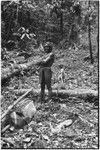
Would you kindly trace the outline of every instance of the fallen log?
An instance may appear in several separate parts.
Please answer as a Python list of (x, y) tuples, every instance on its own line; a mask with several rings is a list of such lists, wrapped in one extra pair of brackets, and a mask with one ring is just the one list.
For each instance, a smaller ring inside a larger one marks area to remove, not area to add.
[[(63, 90), (61, 89), (59, 90), (53, 89), (52, 94), (54, 95), (63, 96), (61, 97), (66, 96), (64, 97), (71, 96), (83, 96), (81, 97), (92, 96), (97, 97), (98, 95), (98, 91), (89, 89), (75, 89), (71, 90), (73, 89), (67, 90), (68, 89)], [(14, 90), (14, 92), (18, 93), (16, 94), (21, 94), (25, 93), (28, 89), (22, 89), (18, 90)], [(34, 89), (33, 87), (32, 92), (32, 93), (37, 94), (41, 93), (40, 92), (40, 89)], [(45, 94), (47, 95), (48, 94), (48, 90), (45, 90)]]
[(31, 69), (29, 68), (37, 63), (37, 61), (31, 61), (33, 62), (29, 62), (24, 64), (10, 64), (12, 65), (7, 68), (2, 69), (1, 74), (1, 78), (2, 82), (5, 81), (5, 80), (10, 78), (15, 75), (20, 73), (21, 71), (25, 71)]
[(1, 120), (3, 120), (3, 119), (9, 112), (15, 105), (19, 102), (27, 95), (32, 91), (32, 87), (31, 89), (29, 89), (24, 93), (26, 94), (24, 94), (20, 97), (10, 106), (8, 108), (5, 113), (1, 116)]
[(38, 57), (36, 58), (32, 61), (27, 63), (21, 64), (10, 64), (12, 63), (9, 64), (10, 66), (6, 68), (2, 68), (1, 73), (1, 79), (2, 83), (6, 81), (5, 80), (10, 78), (16, 75), (17, 74), (18, 74), (23, 71), (27, 71), (31, 69), (30, 68), (34, 66), (34, 69), (36, 69), (35, 66), (36, 64), (48, 56), (50, 54), (47, 54), (46, 57), (44, 55), (42, 58)]

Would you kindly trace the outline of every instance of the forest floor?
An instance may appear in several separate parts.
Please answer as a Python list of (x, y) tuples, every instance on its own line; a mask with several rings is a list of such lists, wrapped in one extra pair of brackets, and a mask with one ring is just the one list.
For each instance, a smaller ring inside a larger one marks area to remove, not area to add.
[[(55, 97), (45, 103), (40, 104), (38, 103), (37, 111), (37, 115), (33, 118), (31, 122), (22, 129), (15, 129), (13, 132), (7, 131), (4, 133), (3, 137), (7, 138), (9, 142), (5, 142), (1, 137), (2, 142), (1, 143), (1, 148), (74, 148), (72, 149), (79, 148), (98, 148), (98, 100), (95, 101), (89, 98), (85, 100), (81, 97), (73, 96), (68, 97), (64, 98)], [(93, 90), (98, 91), (98, 60), (96, 56), (96, 52), (95, 45), (93, 51), (94, 63), (92, 66), (89, 59), (85, 60), (83, 59), (89, 55), (89, 51), (87, 45), (81, 46), (76, 49), (62, 49), (58, 48), (54, 49), (55, 57), (56, 55), (55, 62), (52, 68), (53, 74), (52, 81), (52, 85), (53, 89), (57, 89), (58, 91), (61, 89), (68, 89), (77, 90), (84, 89), (88, 90), (92, 89)], [(36, 89), (40, 88), (38, 76), (38, 72), (35, 72), (31, 70), (27, 74), (17, 77), (16, 76), (11, 79), (8, 85), (2, 87), (2, 95), (3, 97), (1, 103), (1, 112), (4, 113), (8, 106), (12, 104), (19, 96), (19, 95), (13, 91), (17, 89), (20, 91), (22, 89), (28, 89), (32, 87)], [(52, 129), (56, 127), (60, 123), (65, 121), (70, 115), (75, 120), (73, 124), (69, 127), (63, 126), (63, 128), (57, 132), (53, 132)], [(65, 83), (61, 84), (60, 81), (58, 84), (57, 76), (59, 75), (60, 69), (58, 64), (63, 64), (65, 71)], [(38, 57), (39, 53), (40, 53), (38, 49), (32, 49), (32, 56), (26, 61), (30, 61)], [(22, 57), (16, 57), (14, 50), (11, 57), (22, 63), (25, 61)], [(27, 97), (36, 102), (39, 96), (35, 97), (35, 96), (31, 94)], [(76, 114), (79, 115), (75, 118)]]

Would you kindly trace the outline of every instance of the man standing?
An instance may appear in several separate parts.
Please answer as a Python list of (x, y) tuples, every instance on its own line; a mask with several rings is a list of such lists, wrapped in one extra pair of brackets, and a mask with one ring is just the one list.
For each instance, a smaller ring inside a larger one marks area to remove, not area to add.
[(44, 46), (44, 48), (45, 54), (41, 61), (40, 61), (36, 64), (40, 66), (39, 75), (39, 79), (41, 88), (41, 92), (40, 97), (41, 101), (43, 101), (45, 97), (45, 85), (47, 86), (49, 98), (51, 98), (52, 90), (51, 85), (51, 81), (52, 75), (51, 66), (53, 65), (54, 61), (54, 55), (52, 51), (52, 46), (50, 42), (47, 42)]

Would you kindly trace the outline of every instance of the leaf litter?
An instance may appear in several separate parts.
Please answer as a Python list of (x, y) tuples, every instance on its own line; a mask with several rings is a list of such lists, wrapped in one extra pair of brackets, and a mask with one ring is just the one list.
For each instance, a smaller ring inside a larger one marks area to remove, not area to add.
[[(79, 148), (98, 148), (98, 108), (94, 108), (94, 102), (89, 101), (89, 102), (84, 100), (84, 99), (72, 96), (73, 97), (64, 98), (56, 97), (52, 98), (52, 100), (45, 103), (41, 104), (37, 102), (37, 112), (35, 116), (34, 116), (29, 124), (25, 126), (21, 129), (8, 130), (2, 135), (1, 140), (1, 148), (57, 148), (74, 148), (72, 149)], [(83, 63), (81, 60), (83, 59), (83, 56), (79, 56), (74, 59), (81, 58), (75, 63), (71, 63), (71, 61), (70, 57), (74, 57), (78, 52), (78, 55), (81, 55), (81, 51), (75, 52), (72, 50), (68, 52), (70, 56), (66, 59), (64, 59), (64, 64), (71, 68), (65, 68), (66, 78), (66, 84), (64, 84), (64, 88), (67, 89), (73, 88), (73, 89), (77, 87), (80, 88), (96, 89), (97, 91), (98, 77), (97, 66), (96, 61), (92, 67), (90, 67), (88, 62)], [(22, 87), (20, 88), (28, 88), (31, 86), (38, 88), (38, 79), (34, 82), (36, 75), (32, 75), (30, 72), (30, 76), (24, 76), (24, 81), (20, 78), (15, 77), (10, 81), (9, 86), (2, 88), (2, 96), (3, 94), (1, 110), (2, 114), (8, 107), (10, 105), (18, 98), (18, 94), (14, 92), (13, 93), (13, 89), (18, 89), (19, 85), (18, 79), (20, 82)], [(55, 69), (58, 73), (59, 71), (56, 65), (59, 63), (60, 59), (54, 65), (53, 70), (55, 73)], [(60, 83), (57, 83), (56, 79), (55, 78), (56, 87), (60, 89), (61, 88)], [(29, 98), (33, 100), (37, 98), (33, 95), (31, 94), (30, 93)], [(71, 80), (70, 77), (74, 77)]]
[[(26, 148), (74, 148), (78, 148), (93, 147), (97, 147), (97, 139), (98, 136), (95, 127), (95, 121), (91, 123), (91, 119), (96, 121), (97, 124), (98, 117), (96, 112), (96, 110), (94, 115), (91, 114), (94, 112), (92, 109), (90, 111), (86, 116), (86, 108), (81, 111), (79, 111), (79, 114), (75, 114), (75, 110), (71, 107), (70, 103), (65, 104), (56, 103), (51, 101), (51, 103), (49, 102), (45, 103), (42, 105), (40, 110), (38, 110), (37, 115), (33, 118), (31, 122), (22, 129), (18, 130), (16, 128), (11, 134), (10, 131), (6, 131), (1, 139), (3, 141), (2, 148), (12, 148), (10, 147), (17, 148), (21, 148), (19, 147)], [(96, 138), (95, 142), (92, 145), (90, 144), (94, 137)], [(79, 103), (81, 107), (76, 109), (80, 109), (83, 105)], [(5, 137), (8, 140), (4, 140)], [(91, 108), (91, 104), (90, 103), (90, 108)], [(88, 106), (89, 108), (89, 104), (88, 102)], [(85, 112), (82, 114), (80, 113)], [(9, 139), (8, 137), (9, 134)]]

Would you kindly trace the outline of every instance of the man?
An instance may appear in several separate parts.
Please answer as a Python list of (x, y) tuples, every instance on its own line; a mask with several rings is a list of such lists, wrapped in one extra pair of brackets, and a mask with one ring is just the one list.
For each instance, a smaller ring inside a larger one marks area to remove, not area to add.
[(49, 98), (51, 98), (52, 90), (51, 86), (51, 82), (52, 74), (51, 67), (54, 62), (54, 55), (52, 51), (52, 46), (50, 42), (47, 42), (44, 46), (45, 56), (42, 58), (43, 59), (36, 64), (40, 66), (39, 75), (39, 79), (41, 87), (41, 91), (40, 98), (42, 102), (44, 100), (45, 92), (45, 85), (47, 86)]

